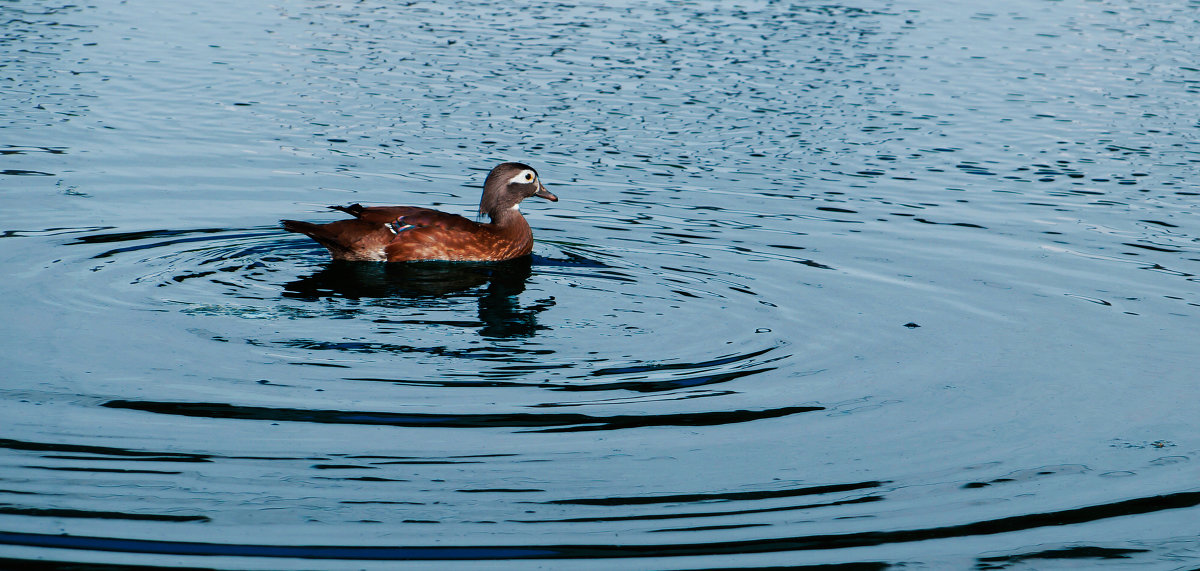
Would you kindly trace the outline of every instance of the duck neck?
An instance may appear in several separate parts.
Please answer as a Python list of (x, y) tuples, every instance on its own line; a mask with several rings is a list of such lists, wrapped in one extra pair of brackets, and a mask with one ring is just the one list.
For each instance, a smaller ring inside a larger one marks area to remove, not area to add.
[(521, 213), (518, 207), (515, 205), (511, 207), (495, 210), (488, 213), (491, 223), (498, 228), (523, 227), (528, 228), (528, 224)]

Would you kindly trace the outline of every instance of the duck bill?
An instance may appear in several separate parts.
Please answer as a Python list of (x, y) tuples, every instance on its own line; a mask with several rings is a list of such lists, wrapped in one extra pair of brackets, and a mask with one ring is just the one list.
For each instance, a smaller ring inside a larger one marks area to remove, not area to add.
[(552, 202), (557, 202), (558, 198), (554, 194), (549, 191), (539, 182), (538, 186), (538, 190), (533, 195), (541, 198), (546, 199)]

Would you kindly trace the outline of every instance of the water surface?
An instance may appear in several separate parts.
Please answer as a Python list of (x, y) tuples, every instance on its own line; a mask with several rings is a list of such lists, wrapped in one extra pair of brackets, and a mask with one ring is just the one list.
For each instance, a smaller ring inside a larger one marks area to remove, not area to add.
[[(1198, 6), (1193, 2), (1024, 0), (997, 7), (872, 1), (843, 5), (765, 2), (539, 4), (521, 9), (484, 3), (209, 3), (202, 7), (139, 0), (117, 4), (5, 3), (0, 20), (0, 237), (3, 397), (0, 401), (0, 561), (17, 564), (275, 569), (500, 568), (694, 569), (845, 564), (850, 568), (1193, 568), (1200, 564), (1197, 316), (1200, 306)], [(538, 242), (531, 258), (498, 265), (333, 265), (317, 244), (277, 228), (277, 219), (335, 220), (325, 204), (419, 204), (469, 214), (487, 170), (504, 159), (531, 163), (562, 201), (524, 205)]]

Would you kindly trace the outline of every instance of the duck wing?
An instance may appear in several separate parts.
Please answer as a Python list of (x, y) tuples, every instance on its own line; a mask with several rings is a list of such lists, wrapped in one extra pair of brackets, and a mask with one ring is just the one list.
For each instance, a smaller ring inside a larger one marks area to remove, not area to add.
[(330, 208), (347, 213), (362, 221), (384, 226), (395, 233), (422, 228), (433, 228), (453, 232), (457, 231), (470, 232), (478, 231), (480, 224), (462, 216), (421, 207), (399, 206), (364, 207), (358, 204), (353, 204), (345, 207), (331, 206)]
[(512, 248), (500, 239), (492, 225), (479, 223), (458, 215), (420, 207), (393, 206), (385, 207), (362, 207), (357, 204), (339, 210), (355, 216), (358, 220), (346, 221), (369, 225), (377, 229), (373, 235), (387, 239), (383, 249), (387, 261), (444, 260), (484, 260), (495, 259), (497, 249), (506, 250)]
[(332, 208), (354, 216), (354, 218), (320, 224), (291, 220), (281, 221), (285, 230), (306, 234), (329, 250), (334, 259), (358, 261), (405, 261), (417, 259), (441, 259), (455, 254), (454, 247), (459, 247), (481, 233), (480, 224), (461, 216), (424, 208), (403, 206), (369, 207), (354, 204), (349, 206)]
[(288, 220), (282, 221), (285, 229), (306, 234), (329, 249), (334, 259), (396, 262), (426, 260), (465, 261), (497, 261), (528, 254), (532, 248), (532, 237), (528, 226), (521, 217), (519, 223), (502, 229), (493, 224), (483, 224), (458, 215), (420, 207), (398, 206), (364, 207), (355, 204), (343, 207), (330, 207), (355, 217), (324, 224), (317, 224)]

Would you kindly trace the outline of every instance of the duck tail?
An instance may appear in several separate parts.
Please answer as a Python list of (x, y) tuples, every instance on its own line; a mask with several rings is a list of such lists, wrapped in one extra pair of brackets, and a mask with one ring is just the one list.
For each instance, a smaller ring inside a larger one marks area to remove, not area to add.
[(361, 204), (356, 203), (346, 206), (329, 206), (330, 209), (341, 211), (358, 218), (363, 214), (364, 208)]
[(291, 232), (306, 234), (311, 236), (315, 233), (320, 231), (319, 225), (307, 222), (294, 220), (281, 220), (280, 222), (282, 226), (286, 231)]

